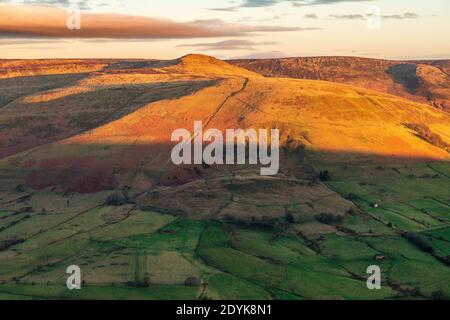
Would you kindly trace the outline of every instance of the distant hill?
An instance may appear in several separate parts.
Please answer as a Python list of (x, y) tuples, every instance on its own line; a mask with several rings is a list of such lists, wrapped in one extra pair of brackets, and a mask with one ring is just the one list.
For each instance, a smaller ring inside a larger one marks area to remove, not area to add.
[(429, 104), (443, 110), (450, 111), (450, 60), (422, 61), (396, 61), (351, 57), (307, 57), (303, 58), (264, 59), (246, 60), (233, 60), (229, 62), (269, 77), (284, 77), (301, 79), (322, 80), (349, 84), (399, 96), (415, 101)]

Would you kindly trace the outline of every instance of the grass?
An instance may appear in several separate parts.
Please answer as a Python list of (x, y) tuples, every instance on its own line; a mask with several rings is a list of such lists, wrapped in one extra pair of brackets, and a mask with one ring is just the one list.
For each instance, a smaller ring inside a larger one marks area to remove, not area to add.
[(386, 235), (390, 235), (394, 234), (393, 230), (382, 223), (374, 219), (370, 218), (370, 216), (357, 215), (353, 215), (347, 219), (344, 223), (345, 227), (357, 233), (362, 234), (371, 234)]
[(72, 299), (95, 300), (164, 300), (168, 299), (179, 300), (187, 300), (196, 299), (198, 288), (192, 287), (186, 287), (181, 285), (171, 286), (168, 285), (154, 286), (147, 288), (135, 288), (122, 286), (90, 285), (83, 287), (82, 290), (75, 290), (69, 291), (64, 285), (0, 285), (0, 294), (5, 295), (11, 299), (19, 298), (22, 299)]
[[(450, 179), (442, 175), (437, 174), (434, 170), (430, 169), (431, 165), (414, 163), (404, 164), (367, 163), (356, 166), (350, 171), (345, 165), (335, 165), (330, 168), (333, 178), (328, 184), (331, 188), (361, 207), (374, 217), (381, 220), (386, 224), (390, 223), (401, 230), (416, 231), (424, 231), (448, 226), (450, 205), (448, 191), (450, 187)], [(438, 163), (433, 165), (444, 171), (450, 167), (448, 164)], [(373, 207), (377, 204), (378, 208)]]
[(139, 210), (134, 210), (133, 215), (121, 223), (109, 225), (101, 230), (95, 232), (95, 238), (102, 241), (111, 240), (115, 240), (119, 241), (122, 239), (134, 236), (146, 235), (152, 233), (174, 221), (175, 218), (171, 216), (158, 213)]
[(265, 300), (270, 299), (271, 294), (263, 288), (250, 282), (243, 280), (229, 274), (222, 273), (218, 273), (209, 278), (209, 285), (208, 292), (213, 292), (212, 297), (214, 297), (214, 291), (216, 294), (215, 298), (227, 300), (239, 299), (244, 300)]
[(419, 288), (425, 294), (429, 295), (435, 291), (442, 290), (448, 294), (450, 293), (450, 287), (446, 284), (450, 283), (450, 275), (447, 267), (440, 263), (432, 256), (419, 250), (402, 238), (396, 237), (390, 238), (371, 238), (367, 240), (373, 247), (382, 252), (388, 257), (392, 266), (389, 271), (388, 276), (391, 282), (401, 285), (407, 288)]
[[(352, 279), (349, 274), (330, 259), (318, 254), (306, 247), (301, 239), (296, 237), (281, 238), (275, 240), (260, 230), (238, 229), (230, 233), (223, 224), (213, 223), (205, 232), (199, 248), (199, 255), (206, 263), (227, 273), (258, 285), (268, 291), (281, 292), (285, 294), (299, 298), (320, 299), (327, 298), (331, 299), (340, 298), (354, 299), (392, 297), (395, 293), (388, 288), (377, 293), (368, 291), (364, 282)], [(238, 241), (232, 239), (237, 236)]]
[[(414, 246), (401, 236), (402, 231), (417, 232), (431, 244), (437, 256), (445, 257), (450, 254), (450, 237), (448, 192), (444, 190), (448, 183), (445, 177), (426, 178), (434, 171), (425, 165), (391, 165), (367, 164), (350, 171), (344, 166), (331, 166), (332, 180), (327, 181), (327, 185), (356, 204), (355, 210), (335, 225), (320, 224), (302, 207), (296, 208), (296, 214), (304, 216), (306, 222), (288, 226), (284, 231), (247, 225), (228, 224), (220, 221), (202, 221), (150, 211), (138, 210), (130, 206), (113, 207), (99, 206), (80, 212), (67, 211), (38, 214), (33, 213), (28, 219), (22, 221), (20, 215), (8, 218), (9, 211), (1, 212), (2, 226), (14, 220), (19, 222), (0, 232), (0, 240), (23, 236), (24, 242), (0, 253), (0, 299), (195, 299), (200, 298), (223, 299), (353, 299), (428, 298), (439, 290), (449, 295), (448, 267), (431, 255)], [(67, 266), (73, 264), (80, 265), (86, 286), (82, 291), (70, 292), (64, 287)], [(381, 266), (383, 290), (369, 291), (365, 284), (367, 266), (375, 264)], [(127, 282), (141, 282), (147, 278), (151, 285), (146, 289), (128, 286)], [(185, 288), (184, 281), (190, 277), (199, 278), (199, 286)]]
[(443, 229), (439, 229), (431, 231), (430, 231), (424, 234), (427, 234), (437, 238), (441, 238), (447, 241), (450, 241), (450, 228), (441, 228)]
[(114, 240), (113, 243), (120, 246), (137, 249), (145, 249), (149, 252), (157, 252), (161, 250), (176, 250), (182, 252), (193, 252), (197, 246), (197, 241), (206, 222), (184, 219), (174, 221), (155, 232), (151, 233), (132, 236), (120, 239)]

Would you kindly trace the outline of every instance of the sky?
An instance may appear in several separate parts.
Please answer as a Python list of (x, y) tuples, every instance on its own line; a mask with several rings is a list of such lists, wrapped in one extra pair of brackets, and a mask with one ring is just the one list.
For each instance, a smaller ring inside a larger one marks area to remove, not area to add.
[(450, 1), (446, 0), (235, 0), (84, 0), (77, 1), (63, 0), (0, 0), (0, 58), (137, 58), (172, 59), (191, 53), (202, 53), (224, 59), (243, 58), (261, 58), (307, 56), (358, 56), (391, 59), (450, 59)]

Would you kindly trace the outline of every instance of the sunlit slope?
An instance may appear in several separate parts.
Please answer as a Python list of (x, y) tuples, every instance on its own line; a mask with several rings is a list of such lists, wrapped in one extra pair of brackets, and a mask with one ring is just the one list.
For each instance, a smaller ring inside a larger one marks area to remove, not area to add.
[(237, 66), (241, 66), (269, 77), (284, 77), (300, 79), (323, 80), (352, 85), (398, 96), (414, 101), (428, 104), (438, 109), (450, 111), (450, 79), (448, 71), (449, 60), (409, 61), (399, 61), (337, 56), (339, 57), (311, 57), (272, 59), (240, 60), (229, 61)]
[[(173, 145), (170, 139), (172, 131), (179, 128), (193, 129), (194, 121), (202, 120), (205, 128), (276, 128), (280, 129), (282, 145), (304, 145), (307, 149), (321, 153), (325, 160), (348, 160), (378, 156), (392, 158), (450, 160), (450, 154), (443, 148), (437, 147), (422, 139), (405, 125), (411, 123), (425, 123), (449, 143), (450, 115), (422, 104), (365, 89), (355, 89), (349, 86), (328, 82), (272, 78), (265, 78), (213, 58), (193, 55), (150, 68), (145, 75), (131, 75), (134, 71), (97, 75), (81, 82), (107, 85), (120, 83), (123, 87), (128, 82), (150, 84), (168, 79), (172, 82), (216, 80), (206, 87), (170, 97), (170, 90), (156, 102), (144, 103), (133, 111), (98, 127), (72, 137), (12, 156), (2, 161), (1, 166), (52, 172), (58, 171), (59, 178), (54, 181), (50, 178), (32, 176), (29, 180), (33, 186), (45, 187), (55, 183), (74, 183), (72, 179), (66, 177), (68, 171), (81, 179), (96, 175), (93, 184), (111, 188), (115, 182), (133, 180), (144, 167), (148, 174), (158, 177), (153, 183), (160, 183), (160, 177), (170, 168), (170, 151)], [(106, 183), (95, 183), (100, 179)]]
[[(440, 159), (449, 159), (449, 153), (442, 148), (438, 148), (421, 139), (404, 126), (409, 123), (426, 123), (445, 137), (450, 133), (450, 118), (448, 114), (414, 102), (364, 89), (355, 89), (349, 86), (317, 81), (301, 80), (273, 79), (272, 80), (250, 82), (247, 92), (254, 92), (253, 98), (240, 97), (244, 101), (253, 101), (259, 99), (259, 104), (253, 105), (249, 104), (245, 121), (245, 125), (259, 124), (275, 125), (284, 133), (285, 137), (289, 136), (294, 139), (300, 139), (302, 143), (318, 151), (328, 152), (330, 157), (339, 156), (345, 153), (394, 157)], [(259, 93), (259, 97), (255, 99), (255, 93)]]
[(169, 62), (169, 67), (161, 69), (169, 73), (189, 73), (210, 76), (212, 75), (217, 76), (237, 76), (262, 77), (258, 73), (236, 66), (210, 56), (195, 54), (190, 54), (181, 58)]
[[(64, 139), (98, 127), (117, 119), (151, 102), (184, 96), (215, 83), (216, 78), (176, 74), (170, 74), (146, 66), (164, 65), (168, 62), (144, 61), (110, 62), (105, 71), (87, 72), (84, 68), (93, 68), (97, 65), (91, 61), (64, 61), (45, 61), (45, 70), (51, 75), (14, 76), (17, 71), (8, 64), (16, 64), (25, 70), (32, 69), (38, 61), (31, 61), (29, 66), (21, 61), (5, 63), (6, 67), (0, 69), (8, 78), (0, 80), (0, 159), (28, 149)], [(73, 73), (74, 69), (86, 71), (86, 73)], [(55, 71), (61, 73), (52, 75)]]

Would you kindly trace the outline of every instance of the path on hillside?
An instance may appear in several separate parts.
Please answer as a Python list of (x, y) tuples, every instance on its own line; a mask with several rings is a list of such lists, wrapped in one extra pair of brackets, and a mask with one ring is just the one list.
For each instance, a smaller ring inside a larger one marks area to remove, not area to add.
[(228, 101), (233, 97), (234, 97), (242, 92), (246, 89), (249, 82), (249, 78), (244, 78), (244, 81), (241, 88), (238, 90), (233, 92), (226, 97), (221, 104), (218, 105), (218, 106), (211, 116), (208, 118), (203, 126), (204, 129), (208, 127), (208, 126), (211, 122), (223, 108)]

